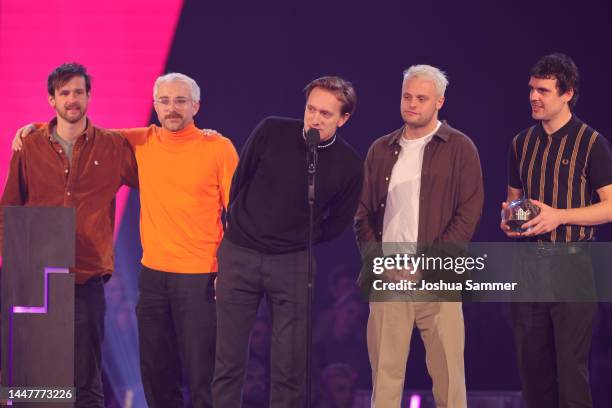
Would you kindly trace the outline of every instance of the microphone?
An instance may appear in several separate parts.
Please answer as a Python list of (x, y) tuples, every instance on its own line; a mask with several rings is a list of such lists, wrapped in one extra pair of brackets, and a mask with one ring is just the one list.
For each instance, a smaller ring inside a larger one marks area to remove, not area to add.
[(307, 143), (309, 147), (317, 147), (320, 142), (320, 133), (318, 129), (310, 128), (306, 133), (305, 138)]
[(320, 133), (318, 129), (311, 128), (306, 132), (305, 137), (308, 148), (307, 156), (306, 161), (307, 161), (308, 181), (308, 202), (311, 207), (314, 203), (314, 199), (315, 193), (314, 186), (315, 176), (317, 161), (317, 148), (320, 141)]
[(320, 141), (320, 133), (318, 129), (311, 128), (306, 132), (305, 137), (306, 142), (308, 147), (307, 160), (308, 174), (313, 176), (316, 170), (317, 158), (317, 148)]

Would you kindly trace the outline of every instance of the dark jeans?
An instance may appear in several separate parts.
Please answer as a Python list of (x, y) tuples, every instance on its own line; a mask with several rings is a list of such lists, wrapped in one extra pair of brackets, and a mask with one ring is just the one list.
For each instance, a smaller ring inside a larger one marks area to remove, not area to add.
[(588, 360), (591, 343), (594, 318), (597, 308), (597, 303), (545, 303), (515, 303), (511, 304), (515, 343), (524, 398), (529, 408), (573, 408), (592, 407), (588, 373)]
[(306, 356), (307, 251), (276, 255), (265, 254), (238, 246), (224, 238), (218, 251), (219, 271), (217, 286), (217, 342), (213, 399), (215, 408), (240, 408), (248, 352), (249, 338), (259, 303), (264, 293), (268, 296), (272, 322), (270, 408), (300, 407), (300, 397), (304, 381)]
[(104, 319), (106, 306), (104, 294), (103, 279), (99, 277), (90, 279), (86, 284), (75, 285), (75, 368), (76, 408), (104, 408), (104, 399), (101, 374), (101, 347), (104, 336)]
[[(137, 311), (142, 383), (149, 408), (175, 408), (183, 407), (182, 387), (183, 383), (187, 385), (194, 408), (212, 408), (211, 385), (214, 369), (216, 318), (214, 295), (214, 280), (216, 273), (183, 274), (158, 271), (143, 266), (139, 280), (139, 293)], [(183, 372), (186, 376), (185, 381), (181, 381)]]

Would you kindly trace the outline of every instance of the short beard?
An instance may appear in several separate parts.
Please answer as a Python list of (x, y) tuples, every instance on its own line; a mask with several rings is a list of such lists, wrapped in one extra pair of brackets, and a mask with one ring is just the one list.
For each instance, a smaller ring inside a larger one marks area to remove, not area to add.
[(57, 111), (57, 115), (63, 119), (67, 122), (71, 124), (74, 124), (79, 122), (85, 115), (86, 111), (82, 111), (81, 109), (81, 114), (75, 118), (68, 118), (62, 111), (58, 110)]

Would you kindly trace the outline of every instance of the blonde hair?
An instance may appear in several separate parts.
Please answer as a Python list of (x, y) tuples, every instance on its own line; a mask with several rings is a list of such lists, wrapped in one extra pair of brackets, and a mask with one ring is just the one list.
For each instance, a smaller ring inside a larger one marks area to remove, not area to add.
[(404, 82), (414, 77), (425, 78), (433, 81), (433, 82), (439, 97), (444, 96), (446, 88), (449, 83), (445, 73), (439, 69), (435, 67), (428, 65), (420, 64), (422, 65), (414, 65), (405, 70), (403, 74), (404, 76)]

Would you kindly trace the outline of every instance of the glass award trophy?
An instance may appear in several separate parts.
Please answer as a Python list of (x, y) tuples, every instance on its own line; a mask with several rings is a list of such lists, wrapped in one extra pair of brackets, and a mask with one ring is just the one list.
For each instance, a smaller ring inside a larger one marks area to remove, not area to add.
[(530, 199), (524, 197), (511, 202), (506, 208), (502, 209), (501, 215), (502, 219), (510, 228), (514, 232), (526, 232), (520, 227), (525, 223), (536, 217), (540, 211), (539, 207), (533, 204)]

